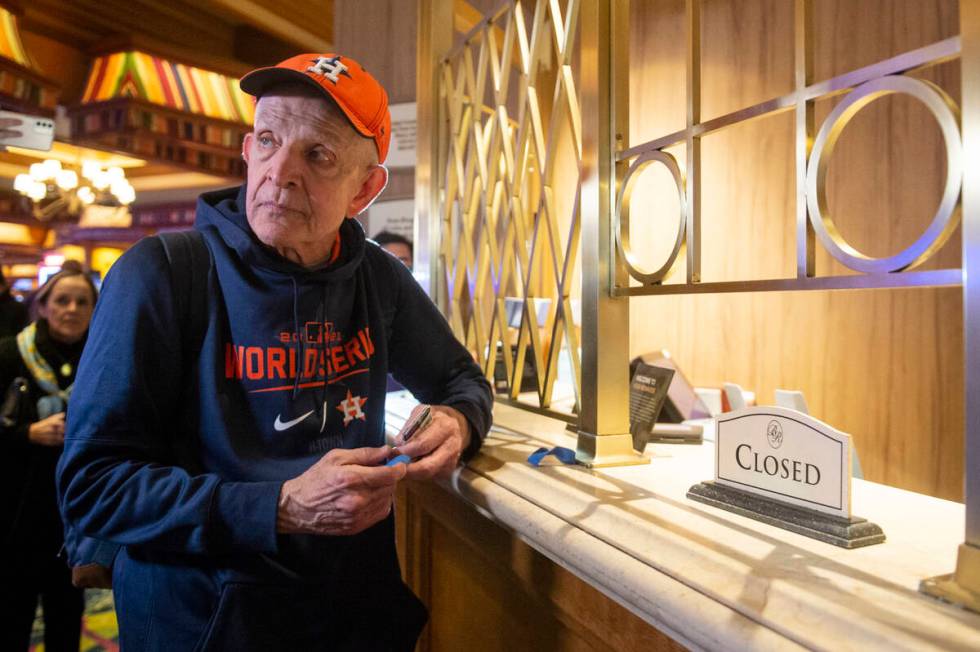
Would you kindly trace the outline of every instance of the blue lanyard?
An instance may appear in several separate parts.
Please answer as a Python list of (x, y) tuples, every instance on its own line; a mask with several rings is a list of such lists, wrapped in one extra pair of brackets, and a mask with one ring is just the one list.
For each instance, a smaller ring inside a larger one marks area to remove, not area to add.
[(564, 464), (576, 464), (576, 453), (574, 450), (564, 447), (557, 446), (550, 449), (542, 447), (534, 451), (527, 459), (528, 463), (535, 467), (539, 466), (544, 457), (550, 455), (554, 455), (558, 460)]

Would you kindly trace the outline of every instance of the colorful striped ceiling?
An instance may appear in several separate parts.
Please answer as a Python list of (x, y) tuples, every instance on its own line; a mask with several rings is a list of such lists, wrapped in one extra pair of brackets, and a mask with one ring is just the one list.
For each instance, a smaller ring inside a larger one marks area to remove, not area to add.
[(223, 120), (251, 124), (254, 118), (254, 100), (238, 88), (238, 80), (218, 73), (170, 61), (137, 51), (115, 53), (98, 57), (93, 63), (82, 100), (84, 104), (123, 98), (135, 98), (173, 109)]
[(21, 41), (15, 18), (7, 9), (0, 8), (0, 56), (10, 59), (27, 68), (32, 68), (31, 63)]

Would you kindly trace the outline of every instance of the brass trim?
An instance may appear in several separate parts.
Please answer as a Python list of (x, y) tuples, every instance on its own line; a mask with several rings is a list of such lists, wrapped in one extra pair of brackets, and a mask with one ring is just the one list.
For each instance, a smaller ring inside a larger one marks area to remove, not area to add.
[[(959, 224), (958, 204), (962, 177), (962, 166), (958, 120), (958, 109), (950, 96), (937, 86), (929, 82), (908, 77), (890, 75), (867, 82), (857, 87), (842, 99), (828, 115), (816, 137), (809, 159), (806, 182), (806, 197), (812, 225), (823, 246), (836, 259), (849, 268), (868, 273), (883, 273), (899, 271), (921, 264), (944, 245)], [(930, 224), (919, 238), (903, 251), (887, 257), (874, 258), (861, 253), (847, 242), (837, 229), (829, 210), (826, 194), (826, 179), (830, 161), (841, 133), (858, 112), (876, 99), (892, 93), (900, 93), (912, 96), (922, 102), (937, 120), (941, 130), (946, 150), (947, 176), (940, 204)]]
[(809, 158), (814, 137), (815, 123), (813, 102), (806, 101), (805, 89), (812, 83), (814, 64), (812, 28), (813, 30), (813, 0), (796, 0), (794, 10), (794, 30), (795, 34), (794, 71), (796, 91), (795, 149), (796, 159), (796, 224), (797, 278), (815, 277), (815, 233), (808, 216), (806, 189), (807, 162)]
[[(803, 89), (802, 99), (807, 101), (836, 96), (872, 79), (888, 75), (906, 73), (940, 64), (960, 56), (961, 38), (956, 36), (935, 43), (823, 81), (808, 85)], [(741, 123), (792, 109), (796, 106), (799, 93), (795, 91), (790, 94), (768, 100), (695, 125), (690, 128), (657, 138), (621, 151), (617, 155), (618, 160), (630, 159), (647, 151), (662, 149), (685, 142), (688, 135), (701, 136)]]
[(439, 95), (439, 56), (452, 42), (452, 3), (444, 0), (419, 0), (417, 19), (418, 24), (416, 102), (417, 110), (417, 162), (415, 176), (415, 262), (413, 272), (420, 284), (427, 289), (434, 302), (447, 314), (447, 302), (444, 289), (439, 282), (439, 252), (441, 247), (439, 170), (443, 168), (445, 116), (440, 110)]
[(745, 292), (817, 291), (831, 290), (878, 289), (917, 287), (955, 287), (963, 284), (963, 272), (960, 268), (906, 272), (899, 274), (889, 273), (798, 278), (767, 279), (744, 281), (708, 282), (690, 285), (684, 284), (662, 284), (649, 286), (619, 287), (613, 290), (613, 296), (653, 296)]
[[(920, 592), (980, 613), (980, 403), (976, 400), (980, 387), (980, 283), (980, 207), (980, 167), (974, 163), (962, 168), (962, 230), (963, 319), (965, 383), (965, 459), (964, 463), (965, 541), (958, 547), (956, 568), (954, 574), (922, 580)], [(980, 149), (980, 39), (980, 2), (964, 1), (960, 3), (962, 112), (961, 121), (963, 155), (966, 160), (975, 159)]]
[(563, 421), (572, 426), (577, 430), (578, 418), (574, 415), (547, 408), (534, 405), (524, 401), (512, 399), (508, 397), (497, 397), (495, 402), (528, 411), (532, 413), (541, 415)]
[(954, 573), (925, 579), (920, 582), (919, 591), (931, 597), (960, 606), (976, 613), (980, 613), (980, 548), (965, 543), (960, 545), (958, 549), (956, 569)]
[(582, 239), (582, 399), (577, 454), (579, 462), (592, 467), (644, 463), (645, 459), (634, 451), (629, 430), (629, 299), (611, 296), (611, 287), (627, 278), (616, 265), (615, 224), (616, 185), (621, 171), (615, 165), (616, 139), (624, 140), (628, 127), (628, 77), (622, 73), (628, 69), (628, 40), (614, 37), (628, 32), (627, 3), (598, 0), (583, 0), (581, 4), (582, 42), (580, 51), (582, 95), (582, 157), (580, 166)]
[[(696, 0), (686, 0), (687, 44), (688, 125), (685, 129), (630, 148), (616, 155), (620, 163), (639, 157), (634, 166), (667, 147), (685, 143), (688, 154), (685, 166), (687, 222), (684, 237), (687, 266), (686, 283), (661, 289), (664, 280), (671, 274), (676, 255), (670, 257), (668, 266), (651, 273), (639, 268), (626, 246), (617, 248), (617, 264), (642, 285), (640, 289), (629, 287), (629, 281), (616, 282), (613, 296), (623, 296), (746, 291), (780, 291), (790, 289), (841, 289), (851, 287), (895, 287), (926, 284), (923, 276), (905, 283), (882, 277), (881, 273), (905, 271), (926, 261), (947, 241), (958, 225), (962, 165), (957, 106), (944, 91), (931, 83), (899, 75), (950, 60), (960, 55), (961, 37), (953, 37), (817, 83), (812, 83), (813, 67), (812, 38), (813, 0), (795, 0), (794, 92), (700, 123), (700, 3)], [(873, 259), (856, 250), (843, 239), (828, 212), (824, 187), (829, 161), (839, 135), (856, 112), (875, 99), (889, 93), (907, 93), (924, 103), (939, 123), (947, 152), (947, 177), (941, 204), (926, 231), (909, 247), (895, 255)], [(795, 111), (796, 212), (796, 285), (781, 279), (759, 282), (732, 281), (713, 283), (708, 291), (700, 287), (700, 139), (705, 135), (738, 124), (791, 110)], [(874, 276), (857, 284), (834, 279), (814, 286), (816, 240), (843, 265)], [(814, 100), (849, 93), (837, 104), (814, 137)], [(629, 230), (630, 193), (625, 192), (614, 219), (617, 235)]]
[(633, 448), (632, 436), (628, 434), (615, 435), (611, 434), (599, 435), (579, 430), (576, 460), (580, 463), (590, 468), (650, 464), (650, 458), (637, 453)]
[(686, 116), (687, 120), (685, 177), (686, 185), (686, 259), (687, 265), (686, 274), (687, 284), (699, 283), (701, 279), (701, 134), (695, 133), (694, 127), (701, 122), (701, 0), (686, 0), (686, 42), (687, 48), (686, 65), (687, 105)]
[[(621, 183), (616, 205), (619, 217), (616, 238), (617, 251), (631, 276), (647, 284), (654, 284), (664, 279), (684, 246), (688, 211), (686, 193), (686, 183), (675, 157), (666, 152), (656, 150), (645, 153), (636, 159), (630, 167)], [(671, 252), (662, 266), (652, 272), (643, 270), (640, 262), (633, 253), (630, 241), (631, 217), (631, 197), (636, 182), (643, 169), (656, 162), (667, 168), (674, 180), (680, 204), (676, 238)]]
[[(965, 543), (980, 550), (980, 403), (977, 399), (980, 394), (980, 185), (980, 165), (976, 165), (980, 152), (980, 3), (963, 1), (960, 5), (960, 26), (963, 43), (961, 63), (961, 129), (965, 159), (971, 163), (963, 167), (962, 210), (962, 265), (964, 273), (963, 296), (963, 317), (965, 381), (965, 474), (964, 489), (966, 508)], [(980, 569), (980, 558), (975, 554), (971, 558), (976, 569)]]

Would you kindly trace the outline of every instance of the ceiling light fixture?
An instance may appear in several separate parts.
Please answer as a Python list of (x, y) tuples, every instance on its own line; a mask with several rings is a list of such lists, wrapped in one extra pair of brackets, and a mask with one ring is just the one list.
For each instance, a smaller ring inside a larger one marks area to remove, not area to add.
[(99, 163), (92, 161), (82, 161), (81, 176), (75, 169), (62, 167), (61, 161), (49, 159), (39, 163), (31, 164), (29, 174), (17, 174), (14, 183), (14, 189), (32, 201), (34, 217), (43, 222), (56, 221), (60, 219), (77, 219), (87, 206), (94, 204), (119, 207), (130, 205), (135, 199), (135, 191), (127, 180), (121, 167), (103, 168)]

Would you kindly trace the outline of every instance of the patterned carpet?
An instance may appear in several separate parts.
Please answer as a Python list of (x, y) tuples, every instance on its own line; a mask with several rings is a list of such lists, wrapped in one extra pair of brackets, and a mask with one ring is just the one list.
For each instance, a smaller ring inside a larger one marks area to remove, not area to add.
[[(111, 591), (90, 589), (86, 591), (86, 606), (82, 627), (81, 652), (119, 652), (118, 635), (118, 629)], [(41, 609), (39, 605), (32, 633), (30, 652), (44, 652), (43, 637), (43, 622), (41, 618)]]

